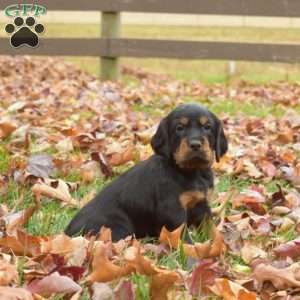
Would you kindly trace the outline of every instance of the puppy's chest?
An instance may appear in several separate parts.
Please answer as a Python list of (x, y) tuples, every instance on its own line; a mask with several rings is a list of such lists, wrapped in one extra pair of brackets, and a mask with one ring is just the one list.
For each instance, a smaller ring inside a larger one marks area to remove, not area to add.
[(184, 191), (179, 194), (179, 199), (178, 199), (181, 206), (185, 209), (191, 209), (201, 202), (209, 202), (213, 192), (213, 188), (203, 188), (201, 189), (191, 189)]

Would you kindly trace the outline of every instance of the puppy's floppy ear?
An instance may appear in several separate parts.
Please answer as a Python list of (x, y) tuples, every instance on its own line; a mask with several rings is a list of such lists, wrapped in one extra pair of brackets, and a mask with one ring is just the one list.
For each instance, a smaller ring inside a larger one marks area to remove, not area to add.
[(215, 149), (216, 161), (219, 162), (220, 158), (227, 152), (228, 148), (228, 142), (225, 136), (224, 130), (222, 124), (222, 123), (218, 118), (214, 116), (215, 122), (216, 120), (215, 135)]
[(168, 133), (168, 125), (167, 118), (164, 118), (160, 123), (156, 132), (152, 138), (151, 140), (151, 144), (152, 148), (156, 154), (169, 158), (170, 156), (170, 149)]

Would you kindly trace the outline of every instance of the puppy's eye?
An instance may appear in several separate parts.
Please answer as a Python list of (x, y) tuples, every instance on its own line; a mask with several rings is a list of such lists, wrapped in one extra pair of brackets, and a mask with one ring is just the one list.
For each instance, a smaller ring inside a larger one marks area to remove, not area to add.
[(177, 132), (182, 132), (184, 129), (184, 125), (180, 124), (177, 124), (176, 129)]
[(207, 122), (204, 126), (205, 131), (206, 130), (210, 130), (211, 129), (211, 125), (208, 123)]

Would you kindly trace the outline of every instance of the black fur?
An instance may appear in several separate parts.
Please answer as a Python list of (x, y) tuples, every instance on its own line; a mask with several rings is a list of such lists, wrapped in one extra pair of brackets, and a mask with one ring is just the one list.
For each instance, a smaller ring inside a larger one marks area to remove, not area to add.
[[(79, 232), (83, 234), (89, 233), (97, 234), (102, 226), (111, 227), (113, 240), (116, 241), (130, 235), (135, 235), (138, 239), (146, 236), (159, 237), (162, 226), (166, 226), (168, 230), (173, 230), (182, 224), (198, 226), (205, 215), (210, 215), (210, 209), (207, 201), (202, 201), (188, 209), (183, 208), (179, 200), (180, 195), (187, 191), (198, 191), (207, 195), (207, 191), (213, 188), (213, 172), (202, 151), (201, 147), (186, 158), (202, 163), (186, 169), (177, 164), (174, 154), (179, 146), (180, 142), (184, 139), (189, 143), (207, 138), (210, 148), (214, 151), (217, 160), (227, 152), (227, 141), (221, 123), (216, 116), (201, 106), (193, 104), (179, 106), (161, 121), (157, 131), (152, 139), (151, 144), (155, 154), (145, 161), (141, 162), (120, 176), (100, 192), (95, 198), (79, 211), (65, 230), (66, 234), (73, 235)], [(210, 128), (201, 126), (198, 121), (201, 116), (205, 116), (209, 120)], [(178, 123), (182, 118), (186, 118), (189, 122), (183, 130)]]

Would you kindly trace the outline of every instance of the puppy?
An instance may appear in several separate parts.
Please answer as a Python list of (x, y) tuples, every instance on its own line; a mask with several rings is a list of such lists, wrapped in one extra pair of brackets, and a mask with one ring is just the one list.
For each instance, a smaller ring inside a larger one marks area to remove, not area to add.
[(213, 188), (213, 173), (211, 168), (215, 157), (217, 161), (227, 152), (228, 144), (220, 120), (212, 113), (203, 107), (196, 104), (186, 104), (178, 107), (161, 121), (157, 130), (151, 141), (151, 145), (155, 153), (147, 160), (139, 163), (117, 178), (100, 192), (94, 199), (81, 209), (66, 228), (65, 233), (70, 236), (77, 233), (86, 234), (97, 234), (102, 226), (112, 229), (112, 238), (114, 242), (131, 235), (141, 239), (146, 236), (158, 237), (163, 226), (172, 231), (182, 224), (199, 226), (205, 215), (211, 214), (208, 202)]

